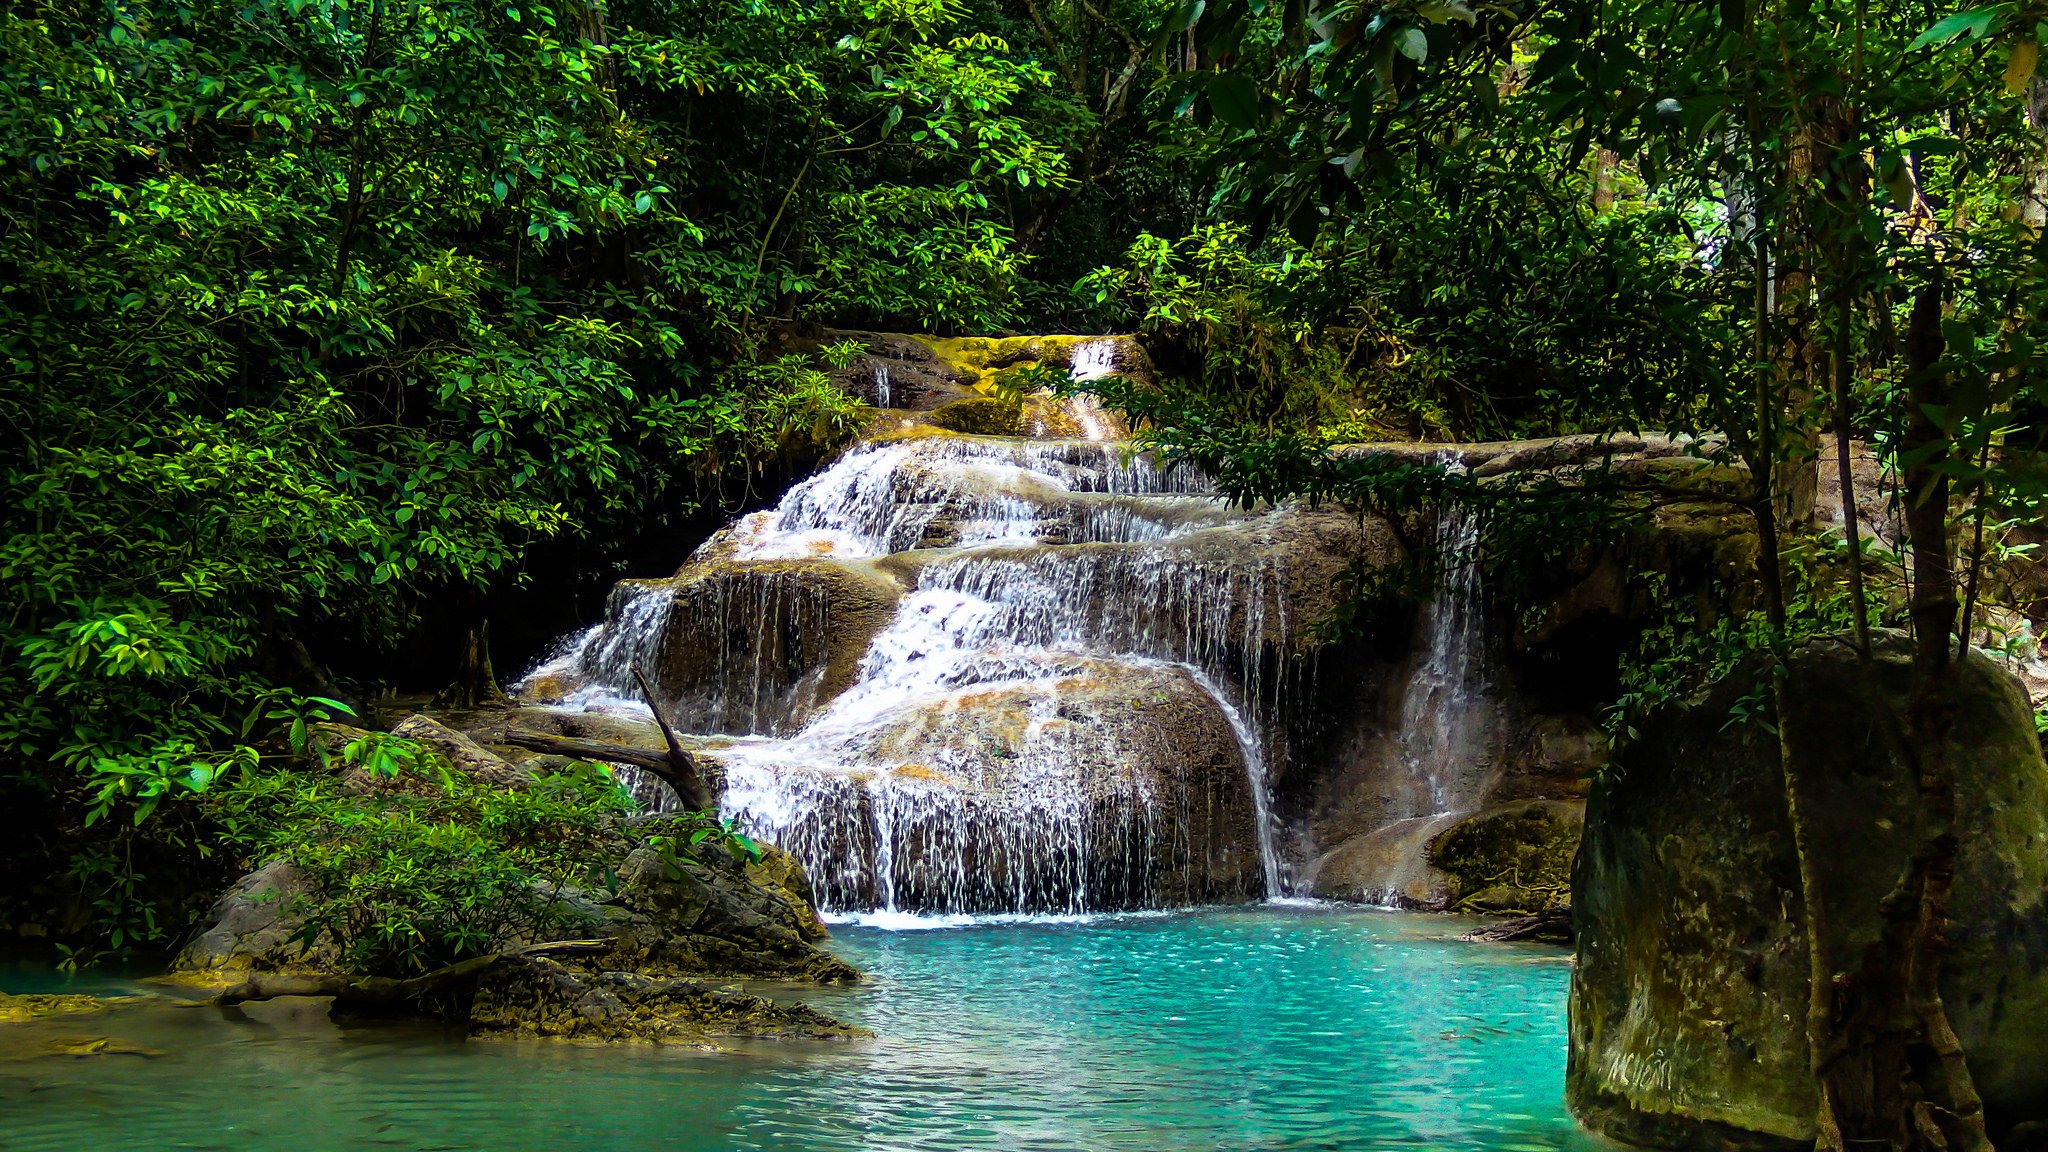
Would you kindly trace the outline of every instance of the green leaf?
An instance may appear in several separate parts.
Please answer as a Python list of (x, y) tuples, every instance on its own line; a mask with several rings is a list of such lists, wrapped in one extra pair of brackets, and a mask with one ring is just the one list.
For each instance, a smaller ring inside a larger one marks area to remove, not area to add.
[(1231, 72), (1221, 72), (1210, 79), (1207, 89), (1211, 105), (1218, 118), (1231, 127), (1246, 131), (1256, 128), (1259, 120), (1259, 97), (1256, 89), (1250, 80), (1239, 74)]
[(1945, 45), (1960, 38), (1973, 40), (1983, 38), (2011, 11), (2011, 4), (2000, 4), (1979, 8), (1967, 9), (1944, 18), (1923, 32), (1908, 45), (1907, 51), (1914, 51), (1923, 47)]
[(1408, 27), (1396, 34), (1395, 45), (1400, 54), (1419, 64), (1425, 63), (1428, 56), (1428, 42), (1426, 34), (1420, 28)]

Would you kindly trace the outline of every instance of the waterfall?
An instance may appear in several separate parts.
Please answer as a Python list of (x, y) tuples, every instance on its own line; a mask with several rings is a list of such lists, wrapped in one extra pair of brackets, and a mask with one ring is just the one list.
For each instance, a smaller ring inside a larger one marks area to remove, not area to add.
[(1265, 752), (1260, 734), (1237, 707), (1230, 702), (1228, 695), (1208, 674), (1197, 671), (1192, 675), (1214, 698), (1227, 717), (1239, 745), (1241, 755), (1247, 768), (1255, 817), (1255, 827), (1265, 898), (1270, 901), (1285, 896), (1271, 808), (1270, 762)]
[[(621, 584), (604, 623), (549, 667), (577, 681), (565, 704), (601, 706), (630, 696), (630, 661), (663, 659), (679, 716), (695, 731), (730, 733), (701, 751), (724, 776), (723, 812), (804, 862), (826, 910), (1060, 914), (1282, 895), (1266, 761), (1277, 686), (1266, 673), (1287, 633), (1279, 512), (1231, 508), (1195, 473), (1165, 470), (1116, 442), (930, 437), (860, 444), (763, 511), (712, 537), (674, 580)], [(831, 622), (849, 580), (901, 588), (873, 630), (851, 640)], [(823, 686), (830, 645), (862, 644), (844, 687)]]
[(1433, 901), (1440, 896), (1426, 853), (1437, 835), (1479, 807), (1490, 785), (1491, 702), (1484, 673), (1484, 617), (1479, 568), (1474, 557), (1480, 534), (1480, 522), (1470, 510), (1450, 504), (1439, 511), (1433, 534), (1436, 571), (1434, 592), (1418, 623), (1419, 650), (1406, 686), (1391, 752), (1398, 759), (1388, 798), (1392, 820), (1360, 839), (1354, 885), (1364, 898), (1392, 906)]
[(892, 403), (891, 383), (889, 370), (886, 364), (877, 364), (874, 369), (873, 379), (875, 395), (875, 407), (885, 409), (891, 407)]
[(1422, 661), (1410, 680), (1404, 698), (1398, 742), (1413, 777), (1427, 784), (1430, 815), (1464, 812), (1477, 799), (1458, 770), (1458, 731), (1484, 689), (1477, 661), (1484, 641), (1478, 566), (1474, 557), (1481, 526), (1471, 510), (1451, 505), (1439, 513), (1434, 542), (1437, 561), (1436, 589), (1422, 624), (1427, 640)]
[[(1108, 339), (1098, 339), (1081, 344), (1074, 351), (1069, 372), (1071, 380), (1081, 382), (1101, 379), (1115, 373), (1116, 341)], [(1092, 394), (1081, 392), (1068, 398), (1065, 405), (1068, 412), (1076, 421), (1088, 441), (1105, 441), (1114, 438), (1114, 423)]]

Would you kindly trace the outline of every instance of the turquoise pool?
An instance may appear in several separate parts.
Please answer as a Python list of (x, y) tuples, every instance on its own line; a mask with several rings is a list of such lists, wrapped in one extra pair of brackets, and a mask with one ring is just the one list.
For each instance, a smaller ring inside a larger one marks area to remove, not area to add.
[[(1431, 1149), (1515, 1152), (1600, 1146), (1576, 1130), (1562, 1108), (1567, 953), (1555, 948), (1464, 943), (1460, 920), (1340, 908), (1269, 906), (1052, 923), (991, 923), (923, 930), (841, 927), (836, 948), (874, 977), (859, 989), (811, 994), (818, 1006), (877, 1031), (877, 1040), (830, 1046), (757, 1044), (722, 1053), (462, 1041), (432, 1029), (338, 1029), (306, 1005), (131, 1010), (0, 1030), (0, 1149), (500, 1150), (1114, 1149), (1129, 1150)], [(162, 1055), (50, 1056), (53, 1044), (101, 1037)]]

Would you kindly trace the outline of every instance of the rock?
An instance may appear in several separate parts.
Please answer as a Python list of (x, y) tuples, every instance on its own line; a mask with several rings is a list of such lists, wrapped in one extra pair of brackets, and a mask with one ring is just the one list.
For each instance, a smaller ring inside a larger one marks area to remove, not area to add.
[(1569, 903), (1569, 869), (1578, 842), (1582, 805), (1575, 801), (1529, 800), (1484, 809), (1478, 812), (1403, 819), (1346, 840), (1314, 862), (1305, 881), (1316, 896), (1430, 910), (1452, 910), (1492, 914), (1535, 914)]
[(147, 1059), (159, 1058), (166, 1054), (162, 1051), (105, 1037), (54, 1038), (46, 1043), (43, 1054), (77, 1059), (118, 1055), (139, 1057)]
[(832, 764), (800, 741), (765, 761), (757, 750), (706, 751), (725, 760), (725, 806), (805, 862), (832, 906), (959, 912), (1136, 908), (1247, 900), (1264, 893), (1257, 832), (1243, 749), (1221, 704), (1181, 668), (1163, 664), (1048, 656), (1036, 675), (961, 688), (942, 697), (905, 700), (831, 746)]
[[(1804, 1029), (1808, 976), (1798, 872), (1785, 813), (1777, 739), (1756, 723), (1731, 723), (1730, 707), (1758, 684), (1752, 668), (1638, 725), (1639, 738), (1594, 788), (1574, 877), (1579, 957), (1572, 984), (1568, 1102), (1586, 1125), (1618, 1139), (1662, 1147), (1811, 1148), (1815, 1106)], [(1953, 673), (1960, 706), (1950, 746), (1958, 778), (1960, 843), (1943, 996), (1994, 1126), (2048, 1117), (2048, 850), (2048, 774), (2024, 699), (2009, 674), (1975, 653)], [(1789, 734), (1812, 802), (1813, 859), (1820, 863), (1834, 955), (1856, 956), (1877, 931), (1877, 905), (1901, 874), (1919, 809), (1899, 723), (1911, 675), (1905, 638), (1886, 632), (1868, 669), (1843, 642), (1816, 639), (1796, 652)]]
[(1574, 801), (1531, 800), (1490, 809), (1456, 822), (1432, 838), (1427, 849), (1429, 864), (1448, 878), (1449, 909), (1490, 914), (1534, 914), (1568, 902), (1571, 866), (1580, 840), (1584, 804)]
[(1568, 902), (1561, 902), (1541, 912), (1494, 921), (1466, 935), (1465, 939), (1482, 942), (1531, 942), (1569, 945), (1574, 940), (1570, 906)]
[(336, 960), (332, 945), (322, 941), (309, 951), (293, 939), (303, 927), (303, 920), (289, 911), (292, 904), (310, 894), (297, 870), (283, 861), (271, 861), (240, 879), (212, 908), (209, 925), (201, 929), (183, 949), (173, 966), (175, 972), (228, 976), (250, 971), (288, 971), (321, 969)]
[[(539, 883), (539, 895), (579, 911), (591, 938), (613, 941), (603, 965), (663, 977), (757, 978), (835, 983), (860, 979), (856, 970), (816, 946), (826, 932), (810, 902), (809, 885), (800, 865), (780, 850), (764, 845), (759, 862), (742, 862), (710, 844), (675, 858), (674, 869), (636, 837), (618, 837), (617, 889), (609, 894)], [(298, 873), (282, 862), (272, 862), (246, 877), (215, 906), (212, 923), (195, 936), (173, 967), (189, 983), (226, 984), (250, 972), (331, 973), (337, 957), (329, 944), (304, 953), (293, 940), (304, 924), (291, 910), (292, 899), (307, 894)], [(668, 817), (640, 822), (641, 832), (667, 833)], [(536, 941), (504, 940), (498, 945), (511, 947)], [(685, 839), (689, 829), (678, 827), (673, 834)]]
[[(870, 639), (890, 621), (902, 587), (872, 563), (831, 559), (740, 561), (719, 558), (715, 549), (685, 566), (672, 580), (623, 583), (613, 600), (643, 594), (667, 597), (667, 605), (650, 670), (660, 691), (669, 696), (679, 727), (697, 732), (770, 733), (793, 729), (852, 683)], [(630, 670), (613, 669), (604, 678), (630, 684)]]
[(1308, 892), (1317, 897), (1397, 907), (1437, 910), (1447, 907), (1452, 895), (1448, 878), (1427, 864), (1427, 845), (1458, 817), (1447, 815), (1403, 818), (1348, 838), (1313, 861), (1302, 881)]
[(850, 982), (859, 978), (855, 969), (811, 944), (825, 932), (809, 902), (798, 903), (808, 888), (800, 864), (779, 849), (764, 846), (762, 864), (745, 865), (718, 849), (700, 850), (695, 858), (679, 857), (668, 861), (649, 847), (635, 850), (618, 869), (619, 885), (616, 894), (595, 901), (605, 920), (599, 934), (619, 941), (623, 964), (639, 971), (738, 978), (793, 979), (824, 983)]
[(950, 402), (932, 411), (929, 418), (938, 427), (968, 435), (1015, 436), (1022, 432), (1023, 412), (1019, 404), (994, 397), (975, 396)]
[(608, 970), (542, 957), (529, 957), (498, 966), (479, 983), (469, 1011), (472, 1035), (707, 1046), (720, 1037), (843, 1039), (869, 1035), (801, 1004), (783, 1004), (733, 990), (713, 989), (691, 979), (652, 977), (635, 972)]
[(0, 1024), (17, 1024), (56, 1017), (71, 1017), (94, 1014), (118, 1006), (142, 1002), (146, 996), (99, 996), (79, 994), (33, 994), (17, 995), (0, 992)]
[(531, 783), (531, 776), (463, 734), (426, 715), (414, 714), (392, 728), (391, 735), (423, 744), (444, 756), (453, 767), (489, 787), (502, 788), (522, 787)]

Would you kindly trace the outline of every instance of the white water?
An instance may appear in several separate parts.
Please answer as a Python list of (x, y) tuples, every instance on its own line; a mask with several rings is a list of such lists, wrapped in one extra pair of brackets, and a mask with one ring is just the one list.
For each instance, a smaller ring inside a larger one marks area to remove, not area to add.
[[(804, 565), (868, 564), (897, 556), (913, 561), (892, 619), (868, 641), (852, 684), (786, 734), (778, 726), (814, 682), (786, 666), (790, 643), (750, 642), (751, 661), (725, 660), (690, 718), (710, 730), (749, 734), (706, 748), (725, 773), (724, 812), (804, 861), (826, 911), (888, 917), (987, 914), (1072, 916), (1249, 894), (1283, 895), (1261, 727), (1271, 702), (1263, 671), (1270, 623), (1284, 634), (1287, 613), (1264, 515), (1227, 508), (1198, 475), (1163, 472), (1113, 442), (945, 438), (863, 445), (709, 542), (688, 568), (694, 589), (719, 580), (717, 595), (670, 593), (664, 584), (622, 585), (607, 620), (542, 671), (575, 681), (570, 706), (621, 707), (632, 695), (630, 664), (684, 638), (799, 633), (833, 607), (802, 600)], [(1206, 803), (1173, 778), (1175, 740), (1206, 739), (1242, 764), (1258, 860), (1254, 889), (1200, 887), (1231, 848), (1191, 840), (1189, 813)], [(1162, 732), (1143, 718), (1145, 705), (1193, 709), (1213, 731)]]
[[(1115, 340), (1103, 339), (1086, 342), (1075, 349), (1070, 368), (1070, 377), (1078, 383), (1106, 378), (1115, 372)], [(1093, 395), (1083, 392), (1068, 398), (1065, 407), (1081, 428), (1086, 439), (1092, 441), (1105, 441), (1115, 438), (1115, 424)]]
[(1413, 777), (1427, 785), (1430, 808), (1423, 815), (1463, 812), (1476, 800), (1459, 768), (1459, 733), (1485, 688), (1478, 658), (1484, 641), (1478, 566), (1474, 557), (1481, 526), (1469, 510), (1451, 506), (1441, 513), (1436, 527), (1437, 585), (1423, 625), (1427, 638), (1423, 659), (1407, 685), (1398, 741)]
[(1395, 747), (1411, 790), (1406, 815), (1372, 832), (1386, 865), (1360, 885), (1367, 897), (1390, 907), (1425, 899), (1433, 884), (1426, 848), (1436, 836), (1479, 807), (1489, 786), (1483, 744), (1487, 730), (1488, 686), (1485, 678), (1483, 598), (1477, 556), (1481, 524), (1471, 511), (1451, 504), (1440, 510), (1434, 531), (1435, 589), (1418, 627), (1422, 642), (1419, 658), (1407, 682)]

